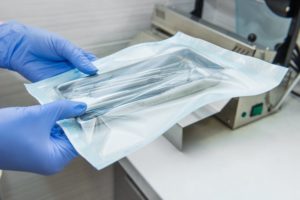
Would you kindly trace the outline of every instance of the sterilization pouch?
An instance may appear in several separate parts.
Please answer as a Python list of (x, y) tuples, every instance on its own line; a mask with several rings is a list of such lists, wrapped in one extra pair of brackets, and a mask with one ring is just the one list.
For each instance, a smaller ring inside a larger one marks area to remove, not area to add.
[(190, 113), (209, 104), (239, 96), (257, 95), (273, 88), (280, 83), (286, 72), (286, 68), (270, 64), (260, 60), (235, 53), (201, 40), (186, 35), (178, 32), (174, 37), (158, 42), (146, 43), (130, 47), (94, 62), (100, 71), (94, 76), (87, 76), (74, 69), (65, 73), (39, 82), (26, 85), (27, 90), (42, 104), (48, 103), (56, 100), (63, 99), (85, 102), (88, 106), (86, 113), (75, 119), (70, 119), (59, 121), (60, 125), (77, 151), (96, 168), (100, 169), (135, 151), (154, 140)]

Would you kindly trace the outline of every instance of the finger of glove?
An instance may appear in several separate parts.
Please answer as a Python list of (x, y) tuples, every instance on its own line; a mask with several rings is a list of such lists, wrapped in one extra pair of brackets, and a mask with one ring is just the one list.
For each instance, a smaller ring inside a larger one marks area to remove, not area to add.
[(56, 125), (52, 128), (51, 133), (51, 138), (53, 143), (57, 148), (57, 149), (61, 150), (60, 152), (64, 153), (64, 156), (69, 158), (72, 159), (79, 155), (73, 146), (70, 142), (69, 140), (60, 126)]
[(97, 60), (97, 58), (93, 53), (86, 51), (82, 49), (81, 50), (84, 55), (85, 55), (88, 60), (92, 62), (93, 61)]
[(55, 137), (52, 137), (52, 140), (56, 147), (61, 150), (62, 153), (64, 153), (64, 156), (69, 158), (72, 159), (78, 156), (79, 155), (67, 137), (63, 131), (61, 132), (63, 133), (58, 136), (57, 134)]
[(50, 138), (51, 140), (51, 147), (52, 151), (51, 152), (52, 154), (47, 162), (47, 166), (46, 168), (43, 172), (43, 174), (50, 175), (55, 174), (63, 170), (66, 165), (71, 161), (79, 155), (65, 135), (64, 137), (66, 138), (61, 137), (59, 138)]
[(49, 175), (51, 175), (59, 172), (62, 171), (65, 166), (72, 160), (78, 156), (77, 152), (68, 139), (61, 128), (57, 125), (54, 125), (54, 126), (51, 131), (51, 138), (50, 136), (51, 144), (51, 149), (50, 154), (51, 152), (50, 159), (46, 162), (46, 166), (43, 171), (42, 174)]
[(97, 69), (91, 62), (87, 56), (83, 53), (81, 49), (77, 47), (68, 41), (64, 40), (63, 43), (63, 45), (60, 52), (64, 59), (68, 60), (73, 66), (82, 72), (87, 74), (89, 75), (93, 75), (97, 73)]
[(82, 115), (86, 110), (87, 106), (85, 103), (72, 101), (66, 100), (59, 100), (61, 101), (57, 101), (47, 104), (43, 105), (43, 107), (42, 109), (44, 114), (45, 114), (44, 118), (49, 118), (51, 129), (53, 126), (56, 122), (57, 121), (64, 119), (71, 118)]

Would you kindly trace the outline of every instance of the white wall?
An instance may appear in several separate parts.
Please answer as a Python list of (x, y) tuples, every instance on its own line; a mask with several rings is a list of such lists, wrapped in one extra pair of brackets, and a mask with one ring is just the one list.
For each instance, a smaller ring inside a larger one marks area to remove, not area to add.
[(51, 31), (59, 33), (77, 44), (93, 51), (98, 54), (104, 51), (98, 48), (100, 43), (108, 43), (122, 40), (126, 40), (132, 37), (139, 31), (146, 29), (150, 24), (150, 20), (154, 4), (156, 3), (178, 5), (180, 6), (193, 5), (194, 0), (21, 0), (0, 0), (0, 20), (6, 20), (15, 19), (21, 22), (28, 24), (45, 28)]

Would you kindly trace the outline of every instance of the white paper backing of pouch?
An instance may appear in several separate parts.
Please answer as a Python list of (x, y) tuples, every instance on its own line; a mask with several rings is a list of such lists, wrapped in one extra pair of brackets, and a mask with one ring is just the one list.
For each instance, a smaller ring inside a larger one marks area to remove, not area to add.
[[(275, 65), (271, 64), (255, 58), (242, 55), (227, 50), (202, 40), (191, 37), (182, 33), (177, 33), (176, 35), (164, 41), (140, 44), (127, 48), (109, 56), (99, 59), (93, 63), (99, 68), (99, 74), (103, 74), (110, 71), (121, 68), (140, 61), (147, 60), (159, 55), (168, 54), (183, 49), (187, 49), (206, 58), (224, 68), (223, 73), (229, 75), (233, 79), (229, 82), (220, 80), (220, 83), (207, 89), (188, 96), (150, 107), (129, 114), (124, 118), (110, 121), (108, 126), (98, 126), (94, 134), (87, 139), (80, 126), (75, 119), (71, 119), (63, 120), (58, 122), (77, 151), (90, 163), (99, 170), (132, 153), (153, 141), (182, 119), (194, 111), (209, 104), (239, 96), (246, 96), (257, 95), (261, 93), (266, 92), (277, 86), (281, 82), (288, 69)], [(57, 92), (55, 87), (63, 83), (87, 76), (75, 69), (65, 73), (39, 82), (26, 85), (28, 92), (38, 100), (42, 104), (49, 103), (63, 98)]]

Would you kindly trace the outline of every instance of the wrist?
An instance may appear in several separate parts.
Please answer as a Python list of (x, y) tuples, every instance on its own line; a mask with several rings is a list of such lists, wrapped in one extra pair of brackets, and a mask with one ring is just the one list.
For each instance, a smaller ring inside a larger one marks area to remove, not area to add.
[(0, 66), (1, 68), (5, 68), (11, 70), (13, 70), (11, 66), (11, 60), (13, 56), (14, 52), (22, 40), (22, 39), (24, 35), (24, 31), (23, 33), (24, 26), (18, 23), (13, 21), (8, 21), (10, 22), (4, 22), (0, 23)]

